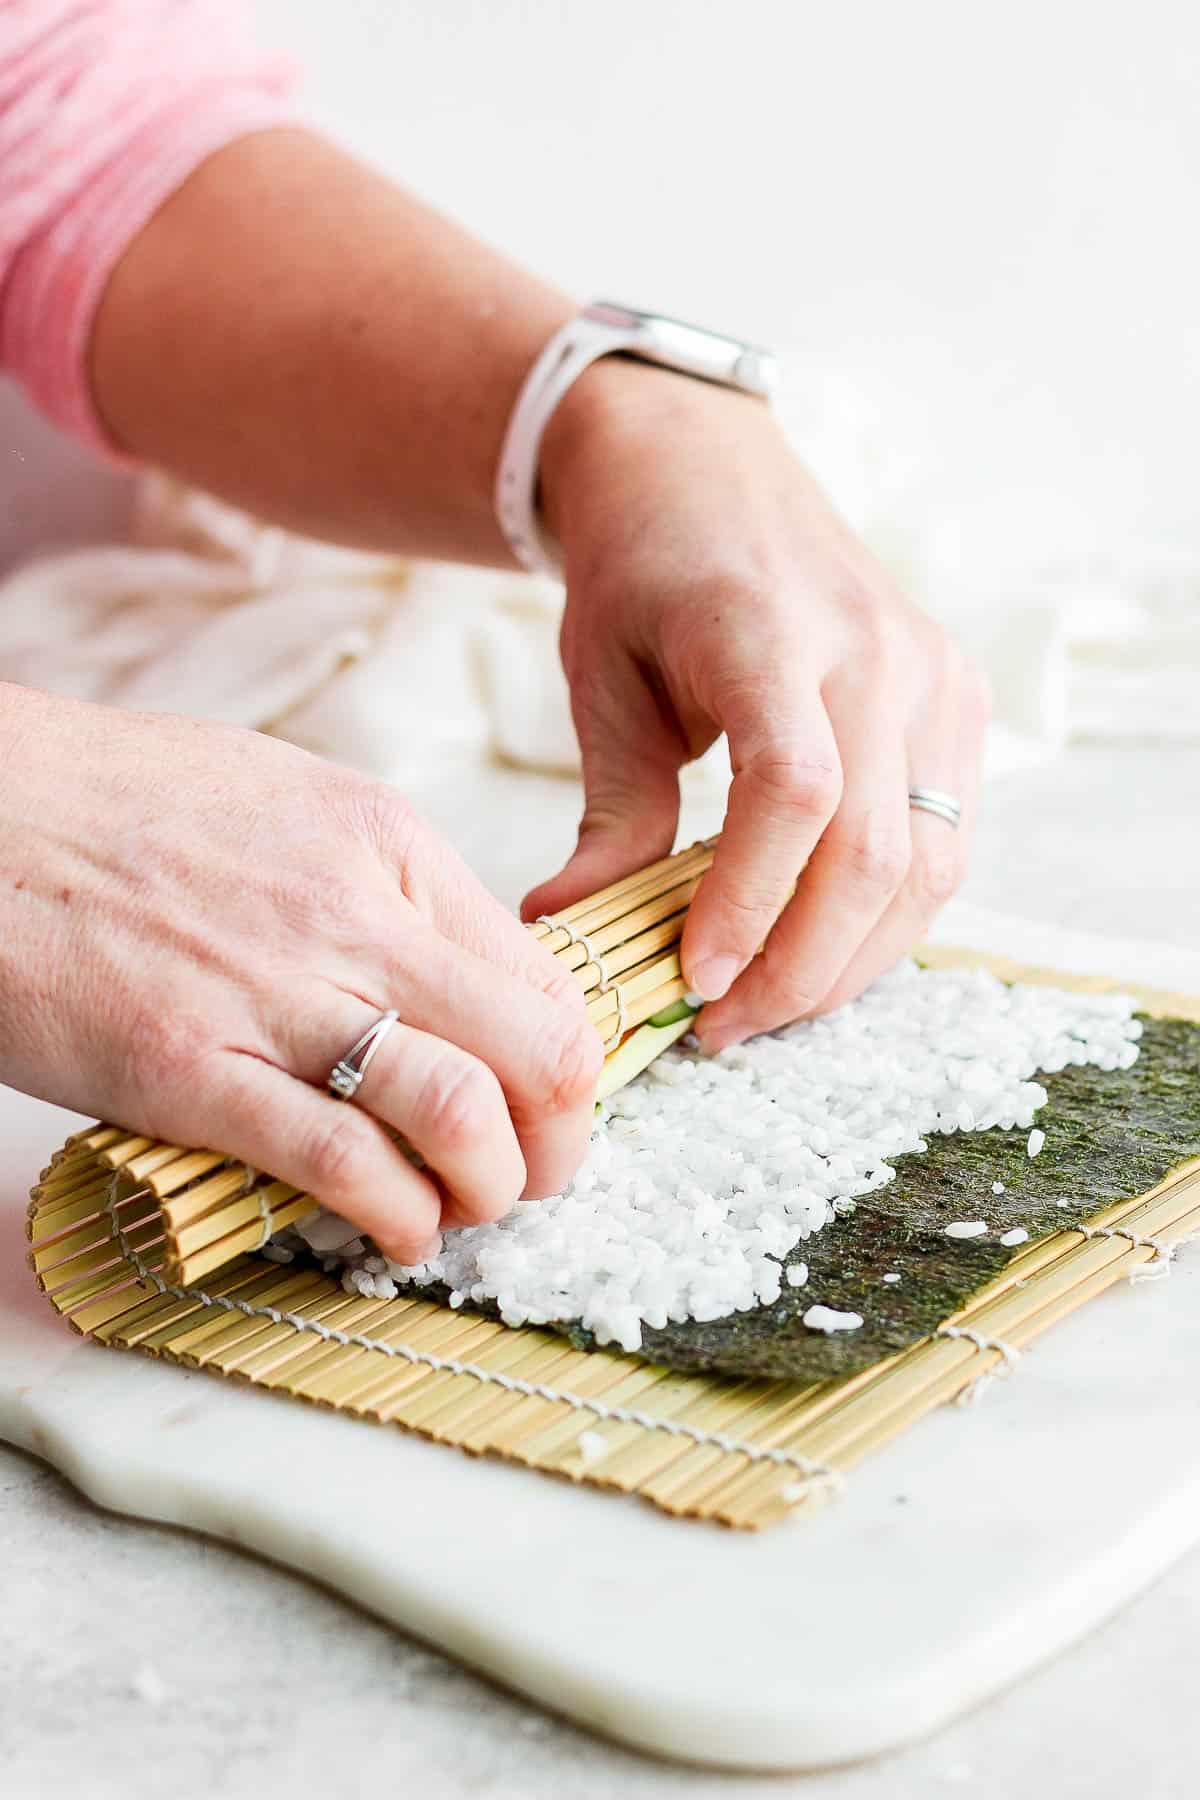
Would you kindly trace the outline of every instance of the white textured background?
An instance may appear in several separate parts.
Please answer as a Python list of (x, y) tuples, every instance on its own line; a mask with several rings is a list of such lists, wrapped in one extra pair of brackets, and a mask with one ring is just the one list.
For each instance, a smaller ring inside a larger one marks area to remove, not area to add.
[[(264, 34), (295, 49), (311, 68), (309, 93), (319, 119), (487, 236), (584, 293), (605, 289), (793, 348), (862, 399), (902, 508), (939, 522), (939, 552), (964, 569), (1019, 569), (1091, 549), (1126, 554), (1133, 544), (1200, 551), (1195, 482), (1200, 383), (1200, 267), (1194, 209), (1200, 150), (1200, 12), (1180, 0), (1145, 0), (1137, 7), (1084, 0), (836, 0), (605, 0), (257, 0)], [(0, 445), (27, 452), (0, 484), (5, 535), (29, 543), (80, 488), (77, 467), (35, 442), (0, 395)], [(86, 524), (109, 500), (92, 489)]]

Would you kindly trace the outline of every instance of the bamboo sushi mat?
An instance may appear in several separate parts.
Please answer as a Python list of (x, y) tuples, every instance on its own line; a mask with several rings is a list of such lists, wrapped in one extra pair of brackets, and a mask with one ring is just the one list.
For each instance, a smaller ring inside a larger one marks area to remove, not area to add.
[[(827, 1500), (854, 1466), (937, 1405), (970, 1392), (1060, 1318), (1117, 1281), (1170, 1254), (1172, 1243), (1200, 1230), (1200, 1157), (1176, 1170), (1158, 1186), (1026, 1246), (931, 1337), (846, 1379), (811, 1384), (682, 1374), (607, 1350), (579, 1351), (553, 1332), (508, 1326), (422, 1299), (350, 1296), (333, 1275), (271, 1262), (259, 1253), (268, 1236), (312, 1210), (311, 1197), (214, 1152), (193, 1151), (103, 1125), (74, 1136), (55, 1156), (31, 1194), (27, 1228), (37, 1283), (74, 1329), (116, 1349), (135, 1349), (457, 1446), (644, 1498), (672, 1514), (758, 1529)], [(652, 1020), (682, 995), (677, 942), (696, 875), (697, 845), (539, 927), (592, 994), (593, 1015), (615, 1020), (614, 1048), (631, 1022), (643, 1031), (642, 1061), (687, 1027), (684, 1019), (657, 1031)], [(1123, 984), (1018, 965), (1006, 959), (940, 947), (921, 953), (930, 966), (983, 966), (1004, 977), (1096, 992)], [(1147, 1013), (1200, 1020), (1200, 998), (1127, 986)], [(605, 929), (594, 917), (619, 905), (626, 910)], [(636, 992), (619, 992), (621, 972), (632, 969)]]

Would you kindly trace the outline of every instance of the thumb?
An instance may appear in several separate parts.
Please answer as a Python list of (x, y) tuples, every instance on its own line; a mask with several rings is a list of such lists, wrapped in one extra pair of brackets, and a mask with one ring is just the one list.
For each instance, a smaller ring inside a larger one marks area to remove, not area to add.
[(576, 717), (583, 767), (585, 806), (575, 850), (559, 873), (527, 894), (521, 910), (525, 921), (553, 913), (666, 855), (672, 849), (679, 819), (679, 770), (684, 759), (680, 745), (667, 732), (651, 695), (644, 688), (642, 700), (630, 704), (619, 730)]

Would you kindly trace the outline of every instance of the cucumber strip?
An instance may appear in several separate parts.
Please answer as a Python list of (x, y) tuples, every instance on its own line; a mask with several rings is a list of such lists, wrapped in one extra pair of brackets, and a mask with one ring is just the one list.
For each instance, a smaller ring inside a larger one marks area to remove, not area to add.
[(673, 1002), (652, 1016), (647, 1022), (652, 1027), (659, 1028), (671, 1025), (681, 1020), (693, 1017), (699, 1008), (684, 998)]
[[(634, 1030), (622, 1045), (606, 1061), (597, 1090), (597, 1100), (603, 1100), (633, 1080), (665, 1049), (689, 1030), (693, 1016), (691, 1008), (668, 1024), (657, 1025), (649, 1022)], [(670, 1007), (663, 1012), (675, 1010)]]

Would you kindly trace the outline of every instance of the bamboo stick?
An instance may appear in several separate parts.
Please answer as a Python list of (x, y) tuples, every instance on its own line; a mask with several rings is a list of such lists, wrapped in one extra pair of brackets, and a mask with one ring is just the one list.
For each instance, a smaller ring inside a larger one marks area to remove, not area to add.
[[(251, 1382), (256, 1382), (270, 1374), (281, 1374), (286, 1365), (294, 1366), (317, 1340), (285, 1323), (275, 1327), (243, 1357), (239, 1358), (235, 1371)], [(314, 1323), (335, 1327), (337, 1310), (346, 1304), (347, 1296), (339, 1283), (333, 1283), (328, 1275), (322, 1277), (316, 1296), (304, 1306), (304, 1316)], [(402, 1335), (409, 1312), (400, 1302), (393, 1302), (387, 1329), (379, 1334), (385, 1335), (394, 1330)]]
[[(549, 1402), (537, 1397), (482, 1388), (474, 1397), (461, 1402), (453, 1418), (453, 1436), (468, 1452), (499, 1451), (545, 1423)], [(580, 1368), (580, 1354), (561, 1340), (547, 1337), (511, 1369), (525, 1380), (562, 1391), (572, 1391), (572, 1384)]]
[(221, 1153), (208, 1151), (191, 1151), (164, 1167), (154, 1171), (146, 1177), (146, 1183), (158, 1197), (165, 1199), (181, 1191), (194, 1181), (223, 1165), (229, 1159)]
[(711, 865), (717, 839), (711, 839), (666, 856), (625, 878), (549, 916), (548, 921), (539, 921), (530, 928), (537, 936), (551, 936), (567, 922), (580, 929), (582, 919), (605, 923), (628, 909), (628, 903), (648, 891), (653, 892), (662, 887), (665, 875), (675, 879), (682, 873), (701, 872)]
[[(358, 1347), (354, 1356), (336, 1360), (317, 1381), (309, 1383), (310, 1397), (336, 1408), (361, 1406), (360, 1397), (378, 1393), (388, 1379), (397, 1373), (397, 1361)], [(451, 1321), (446, 1321), (444, 1331), (435, 1337), (427, 1332), (422, 1342), (448, 1357), (469, 1358), (489, 1341), (496, 1328), (492, 1322), (471, 1314), (459, 1314)], [(389, 1323), (375, 1334), (382, 1342), (404, 1344), (410, 1348), (420, 1347), (405, 1318), (389, 1318)], [(403, 1367), (421, 1366), (401, 1363)]]
[(32, 1195), (40, 1217), (46, 1220), (54, 1208), (78, 1197), (86, 1189), (98, 1189), (107, 1181), (107, 1176), (97, 1170), (95, 1160), (85, 1155), (64, 1166), (64, 1170), (52, 1174), (35, 1188)]
[(62, 1201), (47, 1206), (30, 1222), (29, 1239), (42, 1251), (47, 1251), (74, 1230), (106, 1214), (110, 1177), (101, 1177)]
[[(603, 942), (606, 932), (588, 940), (597, 952), (597, 957), (589, 957), (583, 944), (571, 944), (555, 958), (573, 973), (586, 995), (594, 995), (604, 987), (599, 958), (603, 960), (603, 971), (608, 984), (613, 985), (639, 963), (645, 961), (657, 952), (674, 948), (680, 943), (682, 922), (687, 913), (676, 911), (631, 938), (618, 938), (611, 949), (606, 949)], [(621, 921), (612, 931), (624, 929)]]

